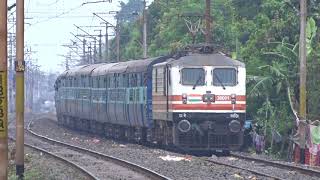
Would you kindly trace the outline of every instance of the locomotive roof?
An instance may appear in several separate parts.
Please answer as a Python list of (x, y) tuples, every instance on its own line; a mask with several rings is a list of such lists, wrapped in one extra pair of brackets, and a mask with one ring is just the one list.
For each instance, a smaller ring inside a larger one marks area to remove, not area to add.
[(190, 66), (236, 66), (245, 67), (245, 65), (244, 63), (237, 60), (235, 60), (222, 54), (189, 54), (191, 55), (184, 56), (178, 59), (179, 60), (171, 59), (166, 62), (169, 64), (175, 65)]

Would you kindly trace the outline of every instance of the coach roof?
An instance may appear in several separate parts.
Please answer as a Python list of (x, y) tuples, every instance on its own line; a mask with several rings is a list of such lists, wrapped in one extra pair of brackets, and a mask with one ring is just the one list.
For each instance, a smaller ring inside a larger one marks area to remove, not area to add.
[(73, 68), (69, 70), (67, 70), (67, 72), (66, 76), (73, 76), (81, 69), (90, 65), (81, 65), (83, 66), (78, 66)]
[(76, 71), (75, 71), (74, 75), (90, 75), (94, 69), (98, 67), (103, 65), (105, 63), (100, 63), (102, 64), (93, 64), (85, 66), (84, 67), (79, 69)]
[(92, 76), (99, 76), (107, 74), (108, 71), (114, 66), (118, 64), (119, 63), (110, 63), (108, 64), (104, 64), (94, 69), (92, 73)]
[(143, 72), (147, 71), (148, 66), (155, 60), (159, 58), (150, 58), (148, 59), (136, 60), (132, 60), (124, 62), (120, 62), (120, 63), (110, 68), (110, 70), (106, 73), (128, 73), (139, 72)]

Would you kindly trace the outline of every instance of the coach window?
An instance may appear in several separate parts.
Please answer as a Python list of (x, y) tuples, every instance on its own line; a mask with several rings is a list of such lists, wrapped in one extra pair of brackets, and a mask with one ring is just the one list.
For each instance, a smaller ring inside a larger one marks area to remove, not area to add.
[(137, 86), (140, 87), (141, 85), (141, 74), (139, 72), (137, 75)]
[(108, 77), (108, 88), (112, 88), (113, 81), (112, 77), (113, 78), (110, 74)]
[(121, 82), (121, 78), (119, 74), (116, 74), (116, 85), (117, 89), (119, 87), (121, 86), (119, 86)]
[(126, 74), (122, 74), (122, 78), (121, 87), (126, 87)]
[(113, 74), (113, 86), (111, 87), (116, 88), (117, 86), (117, 74)]
[(155, 92), (158, 92), (158, 70), (156, 67), (155, 72)]
[(107, 77), (105, 76), (104, 75), (103, 80), (101, 87), (106, 88), (107, 84)]
[(86, 82), (85, 77), (84, 75), (83, 75), (81, 75), (82, 86), (84, 89), (85, 85), (85, 80)]
[(107, 76), (107, 88), (110, 88), (111, 84), (111, 81), (110, 76)]
[(134, 74), (134, 87), (137, 87), (138, 85), (138, 75), (136, 74)]
[(105, 87), (104, 84), (105, 80), (106, 81), (104, 77), (102, 76), (100, 76), (100, 80), (99, 84), (100, 82), (99, 86), (100, 88), (104, 88)]
[(205, 83), (205, 70), (202, 68), (183, 68), (181, 72), (182, 80), (182, 84), (185, 85), (190, 85), (203, 86)]
[(222, 86), (220, 85), (227, 86), (235, 86), (237, 82), (236, 75), (236, 69), (232, 68), (215, 68), (213, 71), (213, 85), (216, 86)]
[(117, 74), (116, 78), (117, 76), (116, 81), (117, 79), (116, 83), (116, 87), (120, 87), (121, 81), (121, 79), (120, 74)]
[(147, 73), (143, 73), (143, 86), (146, 86), (147, 84)]
[(163, 95), (166, 96), (167, 82), (167, 69), (165, 68), (163, 68)]

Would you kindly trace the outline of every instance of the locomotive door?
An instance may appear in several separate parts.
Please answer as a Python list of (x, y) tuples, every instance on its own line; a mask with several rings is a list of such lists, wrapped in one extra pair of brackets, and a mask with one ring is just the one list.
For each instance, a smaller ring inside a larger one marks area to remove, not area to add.
[(170, 72), (168, 66), (166, 66), (164, 70), (164, 75), (165, 73), (164, 80), (164, 90), (166, 98), (166, 118), (168, 121), (169, 117), (169, 115), (168, 117), (169, 113), (169, 84), (170, 78), (169, 80), (170, 74), (169, 74)]
[(154, 119), (161, 120), (167, 120), (168, 115), (169, 105), (168, 88), (167, 75), (168, 69), (164, 66), (160, 66), (162, 67), (156, 67), (153, 72), (153, 98), (153, 115)]

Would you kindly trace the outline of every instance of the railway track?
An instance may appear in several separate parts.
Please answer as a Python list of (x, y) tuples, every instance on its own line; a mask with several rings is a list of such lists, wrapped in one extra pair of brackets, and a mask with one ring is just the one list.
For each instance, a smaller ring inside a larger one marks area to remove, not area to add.
[(268, 178), (279, 180), (296, 179), (318, 179), (320, 176), (320, 171), (305, 168), (273, 161), (246, 156), (234, 153), (232, 153), (227, 157), (213, 158), (207, 159), (208, 162), (220, 165), (222, 165), (250, 172), (256, 175), (262, 176)]
[[(42, 135), (38, 134), (31, 130), (32, 121), (30, 121), (27, 127), (26, 131), (29, 135), (38, 139), (51, 145), (55, 145), (55, 149), (65, 149), (64, 152), (67, 156), (77, 156), (80, 160), (76, 163), (84, 163), (97, 164), (97, 166), (94, 166), (90, 169), (98, 173), (100, 177), (104, 178), (109, 175), (103, 174), (102, 170), (99, 171), (93, 168), (109, 167), (113, 167), (115, 166), (117, 170), (112, 169), (113, 173), (116, 172), (127, 172), (126, 176), (133, 177), (130, 179), (146, 179), (165, 180), (169, 180), (170, 178), (164, 176), (147, 168), (141, 166), (124, 160), (97, 152), (77, 146), (69, 144), (49, 138)], [(84, 158), (79, 156), (88, 156), (96, 158), (94, 160), (90, 160), (94, 162), (83, 162), (86, 158), (89, 159), (89, 157)], [(94, 172), (90, 174), (95, 174)]]
[(278, 180), (286, 180), (286, 179), (279, 177), (264, 173), (260, 171), (255, 170), (248, 168), (241, 167), (236, 165), (234, 165), (227, 163), (223, 162), (210, 159), (206, 161), (208, 161), (208, 162), (216, 164), (225, 166), (237, 169), (240, 169), (241, 170), (250, 172), (256, 175), (264, 177), (273, 179)]
[(248, 156), (241, 155), (236, 153), (231, 153), (230, 156), (241, 159), (245, 159), (245, 160), (257, 162), (267, 164), (265, 165), (270, 165), (276, 167), (277, 167), (288, 170), (293, 170), (299, 172), (299, 173), (311, 176), (320, 178), (320, 171), (314, 169), (306, 168), (301, 167), (293, 165), (281, 163), (282, 162), (273, 161), (262, 159), (252, 157)]
[[(99, 179), (96, 177), (91, 173), (85, 169), (85, 168), (78, 165), (67, 159), (50, 152), (46, 150), (35, 146), (27, 143), (24, 143), (25, 146), (36, 151), (38, 151), (50, 156), (60, 161), (61, 161), (66, 164), (82, 173), (83, 173), (84, 176), (88, 177), (88, 179), (97, 180)], [(10, 140), (15, 141), (16, 139), (12, 137), (9, 137)]]

